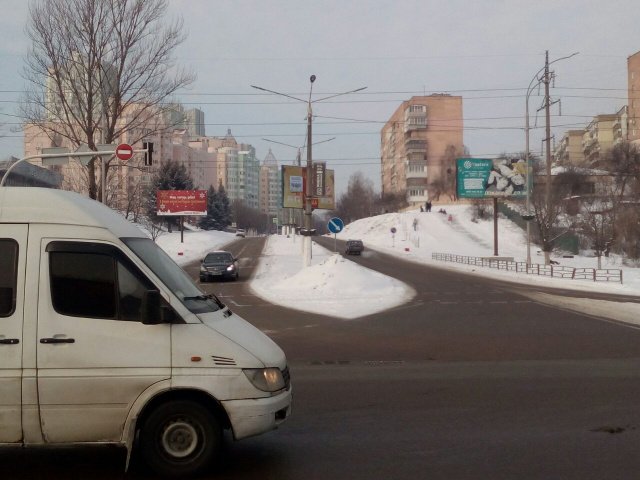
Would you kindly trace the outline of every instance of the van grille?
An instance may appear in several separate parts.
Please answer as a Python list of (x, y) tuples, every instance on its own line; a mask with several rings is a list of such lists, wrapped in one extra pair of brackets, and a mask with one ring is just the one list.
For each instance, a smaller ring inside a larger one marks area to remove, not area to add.
[(215, 364), (215, 365), (224, 366), (236, 366), (236, 363), (234, 359), (225, 357), (214, 356), (212, 355), (211, 357)]

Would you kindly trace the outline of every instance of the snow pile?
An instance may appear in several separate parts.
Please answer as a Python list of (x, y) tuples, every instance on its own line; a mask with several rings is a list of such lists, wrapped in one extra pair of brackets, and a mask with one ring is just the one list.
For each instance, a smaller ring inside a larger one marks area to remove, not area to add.
[(306, 311), (343, 318), (356, 318), (400, 305), (410, 300), (415, 295), (415, 291), (404, 283), (371, 270), (361, 267), (338, 254), (329, 251), (314, 243), (312, 263), (308, 268), (302, 268), (301, 237), (270, 236), (256, 273), (250, 287), (260, 296), (273, 303)]

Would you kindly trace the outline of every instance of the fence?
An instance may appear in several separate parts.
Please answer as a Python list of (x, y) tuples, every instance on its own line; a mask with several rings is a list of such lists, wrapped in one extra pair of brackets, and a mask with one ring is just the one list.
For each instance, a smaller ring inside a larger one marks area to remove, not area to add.
[(452, 254), (440, 253), (432, 253), (432, 259), (441, 261), (459, 263), (521, 273), (556, 278), (560, 278), (576, 280), (590, 280), (596, 282), (616, 282), (623, 283), (623, 279), (622, 270), (614, 269), (576, 268), (566, 266), (533, 264), (527, 265), (526, 262), (516, 262), (509, 258), (499, 257), (475, 257)]

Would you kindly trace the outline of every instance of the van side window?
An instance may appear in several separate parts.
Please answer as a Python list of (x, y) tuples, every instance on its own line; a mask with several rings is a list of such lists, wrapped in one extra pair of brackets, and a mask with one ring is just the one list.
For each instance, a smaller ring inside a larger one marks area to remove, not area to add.
[(132, 321), (140, 321), (143, 300), (145, 292), (155, 289), (152, 284), (118, 249), (107, 245), (71, 242), (53, 242), (46, 248), (49, 253), (51, 293), (54, 310), (60, 314), (73, 316)]
[(7, 317), (13, 314), (15, 310), (16, 298), (17, 278), (18, 245), (15, 240), (9, 239), (0, 239), (0, 272), (3, 272), (0, 276), (0, 317)]

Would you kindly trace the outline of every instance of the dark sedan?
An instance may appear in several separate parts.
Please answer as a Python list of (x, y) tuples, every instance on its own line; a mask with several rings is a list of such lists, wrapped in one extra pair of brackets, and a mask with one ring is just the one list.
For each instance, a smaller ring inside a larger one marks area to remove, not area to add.
[(357, 255), (361, 255), (362, 251), (364, 250), (364, 246), (362, 240), (357, 240), (349, 239), (346, 243), (345, 254), (348, 255), (352, 254)]
[(199, 274), (201, 282), (206, 282), (212, 279), (225, 279), (238, 280), (239, 276), (239, 270), (237, 258), (234, 257), (230, 252), (224, 251), (209, 252), (202, 261)]

